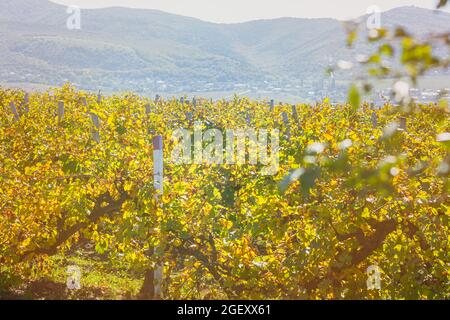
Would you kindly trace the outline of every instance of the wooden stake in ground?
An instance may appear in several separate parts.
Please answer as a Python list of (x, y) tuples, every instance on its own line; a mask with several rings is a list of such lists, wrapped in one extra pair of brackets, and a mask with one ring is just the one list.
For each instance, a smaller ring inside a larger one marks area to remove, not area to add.
[(29, 112), (29, 93), (25, 93), (24, 100), (23, 104), (25, 112), (26, 113), (28, 114)]
[(407, 121), (406, 117), (400, 117), (399, 120), (399, 128), (404, 131), (407, 131)]
[[(153, 138), (153, 151), (154, 173), (154, 187), (157, 193), (156, 197), (158, 202), (163, 193), (163, 173), (164, 169), (163, 160), (163, 141), (162, 136), (157, 136)], [(157, 264), (154, 273), (154, 298), (159, 300), (162, 296), (161, 287), (163, 275), (163, 262)]]
[(292, 105), (292, 115), (295, 122), (298, 123), (299, 121), (299, 119), (297, 110), (296, 105)]
[(81, 96), (81, 101), (83, 105), (87, 107), (88, 105), (87, 100), (85, 96), (83, 96), (82, 98)]
[(371, 116), (371, 120), (373, 128), (376, 128), (378, 125), (378, 117), (376, 113), (374, 111)]
[(64, 103), (63, 101), (59, 101), (58, 104), (58, 123), (61, 123), (64, 118), (65, 111), (64, 107)]
[(93, 130), (92, 131), (92, 136), (94, 140), (98, 143), (100, 142), (100, 136), (99, 132), (100, 124), (100, 120), (97, 114), (91, 113), (90, 112), (91, 121), (92, 119), (94, 126), (97, 128)]
[(286, 112), (282, 112), (282, 116), (284, 125), (286, 128), (286, 135), (288, 139), (289, 141), (291, 136), (290, 130), (290, 127), (289, 120), (288, 116)]
[(18, 113), (17, 109), (14, 103), (15, 102), (10, 102), (10, 108), (12, 113), (13, 113), (15, 121), (18, 121), (20, 117)]
[(273, 99), (270, 101), (270, 112), (273, 112), (274, 110), (275, 103)]
[(150, 104), (146, 104), (145, 108), (146, 110), (146, 115), (149, 115), (151, 112), (151, 105)]

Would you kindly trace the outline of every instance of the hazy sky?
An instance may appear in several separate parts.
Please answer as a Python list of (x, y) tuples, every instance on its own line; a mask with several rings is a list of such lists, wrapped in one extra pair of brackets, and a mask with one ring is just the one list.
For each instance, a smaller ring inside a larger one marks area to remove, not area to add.
[(155, 9), (197, 18), (208, 21), (219, 22), (239, 22), (258, 19), (284, 17), (307, 17), (311, 18), (322, 17), (332, 17), (342, 19), (353, 18), (365, 14), (369, 6), (376, 5), (384, 11), (398, 6), (413, 5), (428, 8), (433, 8), (438, 0), (51, 0), (54, 2), (65, 4), (77, 5), (81, 7), (91, 8), (113, 6), (120, 6)]

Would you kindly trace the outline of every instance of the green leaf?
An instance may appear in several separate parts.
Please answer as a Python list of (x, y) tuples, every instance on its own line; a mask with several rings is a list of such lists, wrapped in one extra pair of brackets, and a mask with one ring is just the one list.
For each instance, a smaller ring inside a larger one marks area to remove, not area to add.
[(394, 49), (391, 45), (387, 44), (385, 44), (381, 46), (380, 45), (379, 52), (382, 56), (383, 55), (390, 57), (392, 57), (394, 54)]
[(447, 5), (448, 1), (449, 0), (440, 0), (437, 6), (438, 9), (443, 7)]
[(352, 107), (353, 111), (355, 111), (359, 108), (361, 101), (361, 99), (359, 91), (356, 85), (352, 85), (349, 91), (349, 95), (348, 98), (349, 103)]
[(356, 30), (353, 30), (349, 32), (347, 38), (347, 45), (348, 47), (352, 47), (353, 43), (355, 42), (357, 38), (357, 34)]

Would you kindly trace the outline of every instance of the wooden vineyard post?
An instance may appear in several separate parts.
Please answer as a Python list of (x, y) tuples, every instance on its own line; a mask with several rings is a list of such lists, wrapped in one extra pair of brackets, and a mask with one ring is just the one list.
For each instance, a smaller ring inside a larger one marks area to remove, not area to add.
[(297, 110), (296, 105), (292, 105), (292, 115), (295, 122), (298, 123), (299, 121), (298, 114)]
[(18, 121), (20, 117), (18, 113), (17, 109), (14, 103), (15, 102), (10, 102), (10, 108), (12, 113), (13, 113), (15, 121)]
[(197, 104), (197, 100), (194, 96), (192, 103), (194, 108), (196, 108)]
[(288, 116), (286, 112), (282, 112), (283, 122), (283, 123), (286, 128), (286, 135), (288, 139), (289, 141), (291, 137), (290, 131), (290, 127), (289, 120)]
[[(154, 187), (157, 193), (156, 198), (162, 208), (160, 198), (163, 193), (163, 173), (164, 169), (163, 160), (163, 140), (162, 136), (157, 136), (153, 138), (153, 152), (154, 174)], [(154, 298), (159, 300), (162, 296), (162, 292), (161, 287), (163, 275), (163, 263), (161, 262), (156, 265), (154, 272)]]
[(371, 120), (373, 128), (376, 128), (378, 125), (378, 118), (376, 113), (374, 111), (371, 116)]
[(149, 117), (152, 111), (152, 108), (150, 104), (146, 104), (145, 107), (145, 121), (148, 133), (152, 135), (154, 134), (153, 130), (151, 128), (150, 124)]
[(60, 124), (64, 118), (65, 109), (64, 108), (64, 103), (63, 101), (59, 101), (58, 104), (58, 124)]
[(186, 119), (190, 122), (192, 122), (193, 118), (193, 112), (186, 112)]
[(273, 99), (270, 101), (270, 110), (269, 108), (270, 112), (271, 112), (275, 111), (274, 110), (275, 103)]
[(407, 121), (406, 117), (400, 117), (399, 120), (399, 128), (404, 131), (407, 131)]
[(26, 113), (28, 114), (29, 112), (29, 93), (25, 93), (24, 100), (23, 104), (25, 112)]
[(100, 125), (100, 121), (98, 115), (94, 114), (95, 113), (90, 113), (90, 116), (93, 123), (96, 129), (92, 130), (92, 136), (94, 140), (98, 143), (100, 142), (100, 135), (99, 131)]
[(83, 106), (87, 107), (88, 105), (87, 100), (85, 96), (83, 96), (82, 98), (81, 96), (81, 101), (83, 105)]

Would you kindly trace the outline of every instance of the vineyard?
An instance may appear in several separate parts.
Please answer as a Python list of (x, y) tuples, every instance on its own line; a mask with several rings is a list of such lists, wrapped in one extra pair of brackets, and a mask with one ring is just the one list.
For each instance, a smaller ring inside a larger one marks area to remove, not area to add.
[[(146, 99), (130, 93), (105, 97), (78, 91), (67, 85), (47, 92), (25, 95), (23, 91), (0, 89), (0, 298), (19, 287), (41, 279), (50, 279), (55, 270), (68, 267), (75, 256), (80, 262), (82, 288), (91, 270), (82, 267), (87, 260), (103, 264), (106, 272), (115, 274), (123, 290), (133, 287), (128, 298), (152, 298), (153, 273), (159, 264), (163, 268), (161, 288), (163, 299), (448, 299), (450, 291), (450, 181), (450, 122), (448, 106), (444, 104), (412, 105), (406, 108), (387, 104), (378, 108), (365, 104), (332, 105), (327, 100), (315, 105), (290, 105), (236, 98), (230, 101)], [(174, 164), (170, 158), (174, 147), (173, 132), (181, 128), (191, 129), (200, 122), (203, 130), (249, 128), (279, 130), (279, 170), (273, 175), (260, 175), (260, 164)], [(164, 191), (161, 195), (154, 187), (153, 139), (162, 135), (164, 160)], [(367, 269), (376, 265), (380, 271), (380, 288), (369, 291)], [(65, 286), (65, 277), (57, 280)]]

